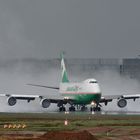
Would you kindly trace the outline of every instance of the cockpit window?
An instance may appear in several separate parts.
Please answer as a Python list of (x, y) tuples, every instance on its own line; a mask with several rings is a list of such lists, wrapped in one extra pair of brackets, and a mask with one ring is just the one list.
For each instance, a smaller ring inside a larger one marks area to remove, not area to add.
[(97, 83), (97, 81), (91, 81), (88, 83)]

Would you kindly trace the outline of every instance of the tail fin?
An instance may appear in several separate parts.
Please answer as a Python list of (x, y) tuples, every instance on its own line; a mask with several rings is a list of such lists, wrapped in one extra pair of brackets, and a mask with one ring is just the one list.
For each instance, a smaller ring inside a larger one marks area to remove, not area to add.
[(64, 58), (63, 57), (64, 53), (61, 53), (61, 65), (62, 73), (62, 77), (61, 81), (62, 83), (67, 82), (69, 82), (67, 73), (65, 65)]

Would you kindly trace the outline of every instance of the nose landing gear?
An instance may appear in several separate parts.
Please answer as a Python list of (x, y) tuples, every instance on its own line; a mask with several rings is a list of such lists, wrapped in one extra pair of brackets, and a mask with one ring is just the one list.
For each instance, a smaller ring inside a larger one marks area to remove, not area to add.
[(97, 104), (97, 103), (93, 101), (92, 103), (91, 101), (91, 105), (90, 110), (92, 113), (93, 111), (96, 112), (100, 112), (101, 111), (101, 107), (98, 106), (101, 104)]

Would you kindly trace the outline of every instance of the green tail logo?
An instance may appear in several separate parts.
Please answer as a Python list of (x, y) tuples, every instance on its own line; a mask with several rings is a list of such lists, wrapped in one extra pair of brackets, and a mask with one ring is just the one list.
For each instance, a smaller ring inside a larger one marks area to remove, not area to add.
[(61, 82), (69, 82), (68, 77), (66, 70), (64, 59), (63, 55), (65, 54), (61, 53), (61, 64), (62, 74), (62, 78)]

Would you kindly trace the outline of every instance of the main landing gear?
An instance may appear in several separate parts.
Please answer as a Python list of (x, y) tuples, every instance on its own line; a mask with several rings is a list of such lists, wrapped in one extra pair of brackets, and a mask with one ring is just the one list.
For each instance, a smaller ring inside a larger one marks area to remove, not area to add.
[[(66, 110), (66, 108), (64, 106), (60, 106), (59, 108), (59, 112), (65, 112)], [(75, 107), (73, 106), (71, 106), (70, 108), (69, 106), (69, 110), (70, 112), (74, 112), (75, 111)]]
[(99, 107), (90, 107), (90, 111), (93, 112), (93, 111), (96, 112), (100, 112), (101, 110), (101, 108)]
[(59, 112), (65, 112), (66, 110), (67, 109), (63, 106), (60, 106), (59, 108)]
[[(71, 104), (70, 108), (69, 106), (69, 111), (71, 112), (75, 112), (77, 110), (86, 111), (87, 109), (88, 108), (84, 105), (77, 105), (75, 108), (75, 105)], [(91, 104), (90, 111), (93, 112), (100, 112), (101, 110), (101, 106), (96, 104)], [(66, 106), (65, 108), (64, 104), (58, 104), (59, 110), (59, 112), (65, 112), (66, 110)]]
[[(88, 108), (84, 105), (80, 106), (82, 105), (77, 105), (77, 110), (86, 111), (87, 109)], [(73, 112), (76, 111), (75, 106), (73, 104), (70, 108), (69, 106), (69, 111)]]
[(96, 112), (100, 112), (101, 110), (101, 105), (96, 103), (97, 102), (92, 101), (94, 102), (91, 102), (91, 104), (90, 111), (93, 112), (93, 111)]
[(69, 107), (69, 111), (75, 112), (73, 111), (75, 111), (75, 107), (74, 106), (70, 106), (72, 107)]
[(87, 109), (88, 108), (84, 105), (82, 106), (81, 107), (81, 111), (86, 111)]

